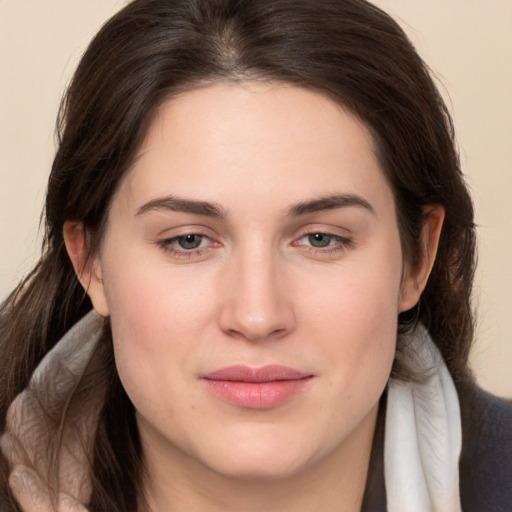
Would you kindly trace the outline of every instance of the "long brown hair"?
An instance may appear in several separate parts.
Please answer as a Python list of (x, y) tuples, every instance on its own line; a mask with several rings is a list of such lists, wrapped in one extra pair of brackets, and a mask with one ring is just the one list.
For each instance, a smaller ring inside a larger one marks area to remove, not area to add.
[[(64, 246), (62, 230), (65, 220), (82, 221), (91, 241), (91, 252), (99, 245), (111, 198), (129, 167), (155, 111), (164, 100), (181, 91), (217, 81), (263, 80), (284, 82), (325, 93), (361, 118), (372, 134), (380, 163), (394, 194), (404, 257), (411, 266), (416, 262), (425, 205), (442, 204), (446, 214), (436, 261), (419, 305), (399, 317), (399, 333), (407, 331), (419, 320), (427, 327), (456, 382), (468, 377), (468, 355), (473, 336), (473, 320), (470, 301), (475, 259), (475, 240), (472, 204), (463, 179), (455, 146), (451, 119), (427, 69), (400, 27), (388, 15), (364, 0), (134, 0), (106, 23), (91, 43), (79, 65), (62, 104), (58, 122), (58, 149), (50, 175), (45, 209), (46, 231), (42, 256), (36, 267), (1, 306), (0, 430), (4, 428), (6, 410), (16, 395), (25, 387), (36, 365), (56, 342), (91, 306), (72, 268)], [(93, 493), (89, 507), (91, 511), (136, 511), (140, 500), (142, 465), (133, 408), (117, 378), (107, 325), (98, 365), (111, 384), (100, 421), (95, 446)], [(400, 335), (393, 375), (402, 379), (410, 375), (400, 362)]]

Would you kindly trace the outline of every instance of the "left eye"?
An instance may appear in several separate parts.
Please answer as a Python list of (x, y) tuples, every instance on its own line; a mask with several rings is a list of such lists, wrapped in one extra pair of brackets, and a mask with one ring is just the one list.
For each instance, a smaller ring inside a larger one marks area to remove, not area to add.
[(186, 255), (191, 255), (201, 251), (201, 250), (206, 249), (213, 243), (211, 239), (205, 235), (190, 233), (191, 234), (181, 235), (160, 241), (156, 243), (166, 251), (177, 256)]
[(197, 234), (186, 234), (188, 235), (179, 236), (174, 238), (173, 241), (180, 248), (186, 250), (190, 250), (197, 249), (203, 246), (208, 240), (206, 236)]
[(303, 236), (301, 240), (306, 239), (309, 244), (314, 247), (319, 248), (326, 247), (330, 246), (333, 241), (335, 241), (335, 237), (331, 235), (323, 233), (314, 233)]
[(314, 248), (323, 249), (321, 248), (340, 246), (346, 245), (350, 242), (346, 238), (339, 236), (326, 233), (318, 232), (304, 234), (298, 241), (298, 245), (306, 245)]

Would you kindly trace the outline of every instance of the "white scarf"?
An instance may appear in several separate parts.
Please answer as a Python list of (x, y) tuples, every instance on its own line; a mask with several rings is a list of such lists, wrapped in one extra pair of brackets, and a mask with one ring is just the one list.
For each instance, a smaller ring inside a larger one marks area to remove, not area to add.
[[(406, 341), (407, 345), (408, 363), (428, 377), (420, 383), (409, 383), (391, 379), (389, 383), (384, 440), (384, 469), (388, 512), (460, 512), (458, 462), (461, 446), (461, 425), (458, 398), (453, 382), (438, 350), (424, 328), (420, 327)], [(79, 423), (75, 418), (62, 418), (72, 424), (70, 428), (64, 427), (59, 454), (60, 469), (58, 477), (58, 504), (51, 502), (45, 477), (49, 471), (46, 449), (53, 433), (41, 427), (47, 419), (47, 410), (54, 408), (55, 397), (69, 397), (82, 374), (101, 335), (103, 322), (101, 318), (92, 311), (73, 327), (45, 357), (34, 373), (27, 388), (14, 400), (8, 411), (5, 431), (0, 441), (2, 450), (10, 465), (11, 473), (9, 482), (13, 493), (25, 512), (87, 512), (83, 503), (87, 503), (91, 490), (88, 472), (94, 433), (101, 403), (85, 406)]]
[(407, 355), (407, 364), (428, 376), (422, 383), (405, 382), (391, 379), (389, 383), (386, 416), (386, 426), (384, 438), (384, 470), (388, 512), (461, 512), (458, 463), (462, 440), (460, 410), (457, 393), (452, 379), (439, 351), (425, 329), (419, 325), (414, 334), (406, 338), (407, 347), (404, 351)]

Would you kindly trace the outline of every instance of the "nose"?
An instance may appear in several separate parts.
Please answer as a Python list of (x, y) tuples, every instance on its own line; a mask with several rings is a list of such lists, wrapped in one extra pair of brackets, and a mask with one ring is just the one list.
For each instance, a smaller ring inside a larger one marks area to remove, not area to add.
[(266, 255), (260, 251), (253, 251), (253, 253), (237, 258), (229, 264), (223, 284), (224, 299), (222, 303), (219, 321), (220, 329), (231, 336), (245, 339), (249, 341), (259, 341), (280, 338), (292, 331), (295, 325), (295, 318), (292, 301), (287, 299), (292, 296), (286, 284), (284, 274), (270, 251)]

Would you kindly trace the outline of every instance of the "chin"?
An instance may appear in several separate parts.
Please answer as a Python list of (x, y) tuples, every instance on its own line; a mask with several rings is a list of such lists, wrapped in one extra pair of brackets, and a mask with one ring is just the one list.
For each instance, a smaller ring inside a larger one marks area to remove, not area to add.
[[(209, 464), (205, 461), (215, 472), (229, 478), (250, 481), (270, 481), (286, 479), (295, 476), (312, 464), (314, 457), (305, 451), (303, 447), (296, 447), (280, 443), (260, 443), (256, 446), (244, 446), (233, 443), (231, 449), (222, 449), (223, 456), (214, 458)], [(287, 451), (282, 451), (285, 446)]]
[(262, 482), (281, 481), (295, 476), (305, 469), (305, 465), (292, 463), (288, 464), (283, 464), (282, 460), (269, 460), (264, 462), (254, 461), (231, 465), (228, 467), (217, 468), (216, 472), (221, 475), (230, 479), (235, 479), (245, 481)]

